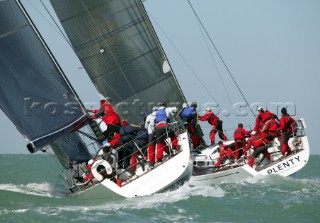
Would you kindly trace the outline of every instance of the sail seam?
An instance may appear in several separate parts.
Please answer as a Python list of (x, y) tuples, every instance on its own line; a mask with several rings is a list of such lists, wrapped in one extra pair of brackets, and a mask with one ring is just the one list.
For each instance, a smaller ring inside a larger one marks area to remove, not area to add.
[(28, 24), (26, 24), (24, 25), (19, 27), (9, 32), (7, 32), (3, 34), (0, 35), (0, 38), (3, 38), (11, 35), (17, 32), (23, 28), (28, 27)]
[[(146, 56), (151, 53), (157, 51), (155, 50), (159, 49), (159, 47), (156, 47), (154, 48), (149, 51), (145, 53), (140, 55), (141, 56), (136, 57), (133, 59), (123, 64), (123, 66), (126, 66), (139, 59), (144, 58), (142, 57)], [(117, 70), (117, 68), (113, 69), (109, 71), (97, 74), (100, 75), (96, 77), (91, 78), (93, 79), (91, 80), (95, 80), (100, 78), (99, 76), (101, 75), (104, 76), (108, 74), (110, 74)], [(87, 57), (85, 60), (90, 58), (91, 57)], [(92, 57), (95, 56), (94, 54)]]
[(142, 20), (143, 22), (144, 17), (141, 17), (137, 19), (132, 21), (131, 22), (121, 26), (111, 31), (101, 35), (93, 39), (86, 42), (80, 44), (74, 47), (76, 49), (78, 49), (84, 46), (85, 45), (92, 43), (104, 38), (105, 37), (106, 37), (115, 33), (119, 31), (121, 31), (128, 27), (132, 25), (134, 25), (141, 22)]
[[(116, 65), (118, 66), (121, 73), (125, 79), (128, 84), (130, 88), (130, 89), (135, 96), (136, 98), (140, 100), (136, 94), (133, 87), (132, 86), (128, 80), (128, 79), (125, 74), (118, 61), (111, 49), (110, 46), (105, 39), (103, 39), (108, 49), (109, 50), (112, 57), (115, 61)], [(81, 1), (83, 5), (86, 9), (88, 14), (89, 15), (92, 22), (98, 32), (101, 36), (101, 34), (100, 30), (88, 9), (83, 1), (84, 0), (81, 0)], [(142, 18), (144, 18), (143, 16)]]

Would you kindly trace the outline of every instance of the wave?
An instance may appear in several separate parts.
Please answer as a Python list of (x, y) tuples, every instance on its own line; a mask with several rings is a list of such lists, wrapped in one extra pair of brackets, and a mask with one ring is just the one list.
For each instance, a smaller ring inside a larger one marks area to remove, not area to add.
[(39, 196), (48, 197), (53, 197), (53, 194), (55, 186), (51, 184), (47, 183), (28, 183), (30, 184), (22, 185), (24, 184), (19, 185), (11, 184), (0, 184), (0, 190), (7, 191), (9, 191), (23, 194)]

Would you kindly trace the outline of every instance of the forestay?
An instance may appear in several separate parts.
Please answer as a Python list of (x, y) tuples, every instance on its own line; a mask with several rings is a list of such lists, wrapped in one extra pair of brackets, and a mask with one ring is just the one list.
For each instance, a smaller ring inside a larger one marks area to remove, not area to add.
[(85, 112), (68, 82), (39, 34), (21, 5), (19, 1), (0, 1), (0, 79), (0, 107), (3, 111), (14, 124), (23, 136), (30, 142), (28, 147), (31, 152), (33, 152), (49, 145), (70, 132), (73, 128), (77, 128), (86, 118)]
[[(76, 53), (97, 89), (104, 97), (110, 97), (113, 103), (122, 117), (127, 117), (131, 123), (140, 123), (146, 115), (151, 111), (152, 103), (163, 101), (177, 105), (182, 104), (185, 100), (160, 44), (154, 31), (151, 23), (140, 0), (82, 0), (76, 1), (50, 0), (60, 21)], [(143, 103), (143, 107), (138, 103), (132, 104), (139, 99)]]

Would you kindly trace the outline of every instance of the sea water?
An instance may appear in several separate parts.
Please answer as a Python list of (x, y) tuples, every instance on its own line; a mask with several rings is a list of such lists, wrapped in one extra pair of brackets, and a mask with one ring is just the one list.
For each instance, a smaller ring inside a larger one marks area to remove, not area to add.
[(258, 178), (249, 178), (234, 182), (225, 182), (212, 186), (200, 186), (192, 187), (186, 184), (176, 190), (144, 197), (140, 197), (128, 199), (123, 198), (101, 199), (77, 199), (64, 196), (58, 178), (61, 168), (58, 162), (52, 156), (32, 154), (23, 155), (0, 155), (1, 172), (0, 185), (0, 222), (56, 222), (140, 222), (253, 222), (292, 222), (311, 222), (320, 223), (320, 155), (312, 155), (307, 165), (292, 177), (269, 176)]

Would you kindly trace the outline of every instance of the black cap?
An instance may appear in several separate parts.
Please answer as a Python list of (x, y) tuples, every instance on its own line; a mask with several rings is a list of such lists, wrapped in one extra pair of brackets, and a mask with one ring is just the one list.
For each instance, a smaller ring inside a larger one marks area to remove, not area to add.
[(196, 109), (197, 105), (197, 102), (192, 102), (191, 105), (191, 107), (195, 107)]
[(284, 106), (281, 110), (281, 114), (286, 115), (287, 114), (287, 110)]
[(243, 128), (243, 124), (241, 123), (239, 123), (238, 126), (238, 128)]

